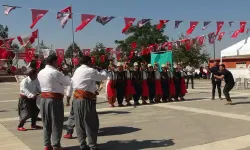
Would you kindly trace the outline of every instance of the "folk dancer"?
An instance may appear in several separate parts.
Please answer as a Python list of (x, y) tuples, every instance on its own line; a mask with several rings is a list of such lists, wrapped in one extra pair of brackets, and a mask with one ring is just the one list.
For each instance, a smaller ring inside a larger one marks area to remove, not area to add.
[(181, 76), (180, 81), (180, 86), (181, 90), (180, 94), (181, 96), (181, 100), (185, 100), (184, 97), (185, 96), (187, 92), (185, 80), (185, 73), (182, 68), (183, 67), (179, 66), (181, 68), (179, 68)]
[(111, 107), (115, 107), (114, 103), (116, 102), (116, 90), (115, 86), (116, 82), (116, 75), (114, 71), (114, 67), (111, 63), (108, 67), (108, 75), (106, 85), (106, 93), (108, 102), (110, 106)]
[(123, 70), (123, 65), (122, 67), (121, 63), (117, 62), (119, 63), (117, 64), (118, 70), (116, 72), (116, 83), (115, 88), (116, 86), (117, 97), (118, 105), (119, 107), (123, 107), (123, 105), (124, 107), (123, 102), (125, 95), (126, 80), (125, 73)]
[(100, 81), (108, 79), (107, 78), (107, 73), (104, 71), (100, 73), (95, 69), (91, 67), (91, 58), (88, 56), (84, 56), (80, 59), (81, 67), (77, 68), (72, 78), (72, 84), (74, 92), (73, 109), (74, 109), (75, 121), (75, 126), (77, 135), (81, 150), (89, 149), (88, 148), (86, 141), (86, 137), (88, 138), (88, 142), (90, 149), (91, 150), (97, 150), (97, 138), (99, 126), (99, 120), (98, 115), (96, 109), (96, 89), (97, 91), (96, 85), (96, 81)]
[(175, 101), (176, 101), (180, 100), (178, 99), (179, 97), (181, 101), (182, 99), (183, 101), (183, 98), (181, 94), (181, 74), (179, 69), (177, 65), (174, 69), (174, 78), (175, 92), (175, 98), (174, 96)]
[(168, 79), (169, 81), (168, 76), (168, 74), (167, 69), (165, 64), (162, 64), (161, 66), (162, 70), (161, 75), (161, 84), (163, 93), (162, 97), (162, 101), (165, 102), (170, 101), (171, 98), (169, 94), (169, 86)]
[(135, 90), (135, 92), (133, 96), (134, 101), (134, 105), (140, 105), (139, 100), (142, 94), (142, 82), (141, 71), (139, 71), (139, 66), (137, 62), (135, 62), (134, 65), (134, 71), (132, 73), (132, 83)]
[(142, 72), (141, 70), (142, 82), (142, 95), (141, 93), (142, 99), (142, 103), (143, 105), (147, 104), (147, 101), (149, 97), (149, 89), (147, 81), (148, 77), (147, 69), (145, 68), (147, 68), (145, 64), (142, 64), (141, 67)]
[(169, 86), (169, 93), (170, 101), (174, 101), (175, 100), (171, 99), (175, 97), (175, 90), (174, 77), (173, 73), (171, 69), (171, 64), (168, 64), (167, 67), (168, 78), (169, 76), (168, 80)]
[(159, 67), (157, 63), (154, 64), (155, 79), (155, 89), (156, 87), (155, 92), (155, 102), (159, 103), (161, 99), (163, 94), (162, 90), (161, 79), (161, 74), (159, 70)]
[(23, 127), (27, 119), (31, 118), (31, 128), (34, 129), (42, 129), (42, 127), (36, 125), (37, 117), (39, 113), (39, 109), (36, 104), (36, 99), (37, 95), (41, 92), (39, 83), (37, 79), (37, 70), (30, 67), (29, 67), (26, 72), (26, 73), (28, 76), (23, 79), (20, 84), (20, 96), (18, 105), (18, 109), (20, 120), (17, 130), (22, 131), (27, 131), (27, 129)]
[[(57, 70), (57, 56), (54, 54), (50, 54), (52, 55), (49, 55), (46, 61), (46, 67), (39, 72), (38, 77), (38, 81), (40, 82), (41, 92), (41, 112), (42, 120), (44, 128), (44, 140), (45, 150), (63, 150), (60, 143), (62, 134), (64, 118), (64, 106), (63, 102), (64, 92), (64, 87), (66, 86), (70, 86), (71, 82), (71, 79), (67, 76)], [(51, 135), (52, 137), (52, 144), (51, 141)], [(50, 145), (53, 144), (52, 146)]]
[(148, 70), (147, 75), (148, 73), (147, 80), (148, 85), (149, 89), (149, 99), (151, 104), (154, 103), (155, 93), (156, 88), (155, 87), (155, 73), (152, 65), (150, 64), (148, 64)]
[(130, 66), (126, 65), (125, 67), (126, 67), (125, 75), (126, 79), (125, 96), (125, 98), (127, 105), (127, 106), (131, 106), (130, 100), (131, 101), (133, 97), (133, 96), (136, 92), (134, 87), (132, 83), (132, 71), (129, 69), (131, 69)]
[(222, 65), (221, 63), (220, 68), (221, 75), (214, 75), (215, 78), (222, 80), (224, 79), (225, 83), (226, 83), (224, 87), (223, 92), (227, 101), (226, 105), (231, 105), (233, 104), (229, 93), (233, 88), (235, 85), (234, 79), (232, 74), (229, 70), (228, 71), (223, 63)]

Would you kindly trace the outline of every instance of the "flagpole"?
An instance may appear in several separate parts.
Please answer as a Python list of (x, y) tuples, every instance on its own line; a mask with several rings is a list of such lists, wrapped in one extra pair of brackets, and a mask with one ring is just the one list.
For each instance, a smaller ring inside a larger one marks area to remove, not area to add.
[(38, 41), (37, 39), (38, 43), (38, 47), (37, 45), (38, 50), (37, 50), (39, 54), (40, 49), (40, 45), (39, 36), (39, 30), (38, 32), (38, 36), (37, 34), (38, 38), (37, 37)]
[(73, 46), (72, 56), (73, 58), (73, 55), (75, 47), (74, 42), (75, 44), (74, 37), (74, 23), (73, 19), (74, 17), (72, 11), (73, 13), (72, 8), (72, 3), (71, 5), (71, 9), (72, 13), (71, 11), (72, 17), (72, 36), (73, 44), (72, 48)]

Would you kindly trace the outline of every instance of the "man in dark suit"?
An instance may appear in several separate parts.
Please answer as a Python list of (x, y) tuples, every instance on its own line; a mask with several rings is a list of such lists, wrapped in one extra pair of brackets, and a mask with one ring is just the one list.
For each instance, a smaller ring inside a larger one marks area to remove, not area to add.
[(217, 87), (219, 99), (222, 100), (221, 95), (221, 79), (215, 78), (214, 75), (216, 75), (220, 76), (221, 74), (219, 71), (219, 63), (217, 60), (214, 64), (214, 65), (210, 70), (212, 74), (211, 80), (212, 84), (212, 98), (210, 99), (215, 100), (215, 91), (216, 87)]

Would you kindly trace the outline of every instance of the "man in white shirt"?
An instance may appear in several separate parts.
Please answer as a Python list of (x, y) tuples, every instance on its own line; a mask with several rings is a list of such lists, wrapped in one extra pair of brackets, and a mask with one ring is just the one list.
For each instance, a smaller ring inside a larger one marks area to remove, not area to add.
[(194, 89), (194, 85), (193, 78), (194, 80), (193, 76), (194, 77), (193, 75), (195, 71), (196, 70), (192, 67), (191, 66), (190, 62), (187, 67), (186, 65), (185, 72), (187, 72), (187, 76), (186, 87), (188, 89), (189, 80), (191, 79), (191, 83), (192, 89)]
[(91, 150), (97, 150), (97, 138), (99, 126), (99, 122), (98, 115), (96, 109), (96, 81), (100, 81), (108, 79), (107, 78), (107, 74), (105, 71), (101, 72), (101, 73), (91, 67), (91, 58), (88, 56), (83, 56), (80, 61), (81, 66), (76, 69), (72, 78), (72, 84), (74, 92), (73, 109), (74, 109), (75, 121), (75, 126), (78, 139), (80, 143), (80, 146), (81, 150), (87, 150), (88, 148), (86, 141), (86, 137), (88, 137), (88, 142), (90, 149)]
[[(40, 71), (38, 75), (38, 79), (40, 83), (41, 91), (41, 104), (40, 108), (44, 129), (44, 140), (45, 150), (63, 150), (60, 143), (62, 134), (64, 117), (64, 106), (63, 102), (64, 92), (64, 88), (65, 86), (69, 86), (71, 83), (71, 79), (67, 76), (57, 70), (57, 57), (55, 54), (51, 54), (46, 60), (46, 67)], [(52, 137), (52, 144), (54, 145), (51, 145), (51, 135)]]
[(36, 98), (37, 96), (40, 92), (40, 88), (39, 83), (37, 79), (37, 69), (27, 68), (26, 74), (29, 75), (21, 81), (20, 86), (20, 97), (18, 105), (18, 111), (20, 119), (19, 125), (18, 126), (18, 130), (21, 131), (28, 131), (23, 127), (27, 119), (31, 118), (31, 128), (34, 129), (42, 129), (42, 127), (36, 125), (37, 117), (39, 113), (39, 109), (36, 104)]

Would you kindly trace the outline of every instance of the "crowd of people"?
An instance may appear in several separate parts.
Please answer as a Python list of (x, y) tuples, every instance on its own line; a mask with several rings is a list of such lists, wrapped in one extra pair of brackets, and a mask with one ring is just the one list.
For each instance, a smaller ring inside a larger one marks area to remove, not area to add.
[[(61, 141), (64, 117), (64, 105), (63, 101), (65, 87), (67, 90), (66, 94), (67, 98), (66, 106), (69, 106), (71, 97), (73, 98), (70, 114), (68, 119), (67, 134), (63, 137), (70, 139), (75, 128), (81, 150), (98, 150), (97, 143), (97, 138), (99, 127), (99, 119), (96, 110), (96, 101), (99, 90), (96, 85), (106, 80), (106, 93), (108, 102), (111, 107), (115, 107), (116, 100), (119, 107), (124, 107), (124, 99), (127, 106), (131, 106), (131, 100), (133, 100), (135, 105), (154, 103), (177, 101), (185, 100), (184, 97), (187, 92), (188, 84), (190, 79), (194, 89), (193, 78), (194, 68), (188, 65), (184, 68), (179, 64), (175, 65), (172, 70), (170, 63), (162, 64), (158, 64), (134, 63), (131, 67), (127, 64), (122, 65), (121, 63), (113, 64), (111, 62), (107, 69), (97, 70), (91, 63), (91, 58), (87, 56), (83, 56), (79, 61), (80, 65), (75, 69), (70, 78), (68, 69), (57, 68), (57, 55), (51, 54), (42, 64), (39, 71), (34, 64), (30, 64), (26, 71), (26, 76), (20, 84), (20, 96), (18, 105), (18, 109), (20, 120), (18, 127), (18, 131), (28, 131), (24, 126), (27, 119), (31, 118), (31, 129), (44, 129), (44, 142), (45, 150), (64, 150), (61, 146)], [(232, 78), (232, 74), (222, 65), (215, 64), (211, 69), (213, 76), (212, 82), (213, 86), (213, 95), (212, 99), (214, 99), (214, 90), (217, 85), (219, 92), (219, 97), (221, 98), (220, 89), (220, 82), (224, 79), (226, 83), (225, 87), (223, 91), (228, 103), (231, 104), (229, 92), (234, 87), (234, 82)], [(39, 112), (40, 111), (42, 117), (43, 127), (36, 125)], [(36, 103), (36, 97), (41, 96), (40, 110)], [(185, 75), (187, 79), (187, 83), (185, 83)], [(88, 138), (88, 146), (85, 139)], [(141, 98), (142, 102), (138, 102)]]

